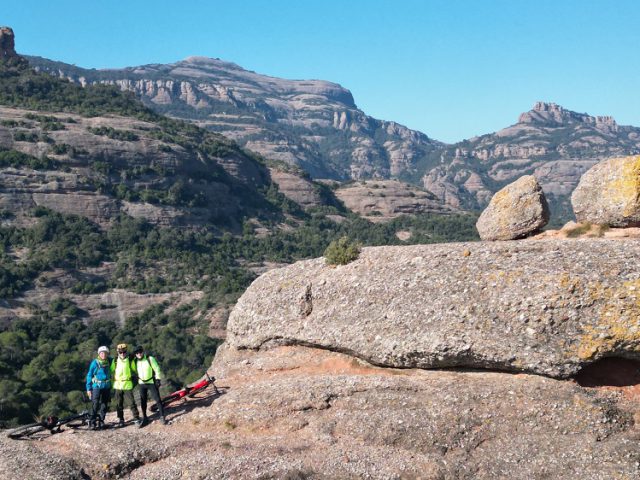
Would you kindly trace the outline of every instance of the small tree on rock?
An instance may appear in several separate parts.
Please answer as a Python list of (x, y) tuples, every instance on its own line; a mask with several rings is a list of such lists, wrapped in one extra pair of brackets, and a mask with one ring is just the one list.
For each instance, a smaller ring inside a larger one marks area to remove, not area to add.
[(339, 239), (332, 241), (325, 251), (324, 254), (327, 265), (345, 265), (357, 259), (360, 253), (360, 246), (358, 243), (350, 241), (348, 237), (344, 236)]

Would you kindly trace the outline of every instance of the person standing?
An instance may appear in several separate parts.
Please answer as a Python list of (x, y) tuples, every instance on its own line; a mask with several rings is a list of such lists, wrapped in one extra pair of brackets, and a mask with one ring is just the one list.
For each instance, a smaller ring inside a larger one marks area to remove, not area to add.
[(162, 372), (156, 359), (150, 355), (146, 355), (142, 346), (138, 346), (134, 351), (135, 357), (135, 366), (137, 373), (140, 392), (140, 399), (143, 418), (140, 427), (144, 426), (148, 423), (147, 412), (147, 407), (148, 393), (150, 392), (153, 399), (157, 404), (164, 426), (168, 423), (166, 419), (159, 393), (159, 389), (162, 379)]
[(104, 427), (104, 422), (109, 401), (110, 401), (111, 379), (111, 360), (108, 356), (110, 350), (105, 346), (98, 347), (98, 356), (90, 364), (86, 379), (86, 391), (88, 396), (92, 402), (92, 409), (89, 424), (89, 429), (100, 429)]
[(116, 409), (120, 427), (125, 426), (124, 417), (124, 410), (125, 396), (130, 406), (131, 412), (134, 418), (134, 422), (138, 425), (141, 423), (139, 413), (133, 393), (134, 384), (133, 379), (136, 374), (135, 363), (132, 357), (128, 355), (127, 348), (127, 344), (119, 344), (117, 347), (118, 356), (111, 364), (111, 371), (116, 403)]

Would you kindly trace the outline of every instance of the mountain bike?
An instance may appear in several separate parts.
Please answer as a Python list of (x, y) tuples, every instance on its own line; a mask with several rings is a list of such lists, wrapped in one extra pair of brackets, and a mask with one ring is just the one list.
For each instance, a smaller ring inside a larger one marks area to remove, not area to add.
[[(7, 433), (8, 438), (17, 439), (25, 438), (40, 432), (47, 430), (52, 434), (60, 433), (64, 425), (74, 428), (88, 423), (90, 416), (90, 412), (85, 410), (80, 413), (76, 414), (60, 419), (55, 416), (49, 416), (41, 421), (19, 427), (14, 429)], [(76, 424), (78, 420), (80, 423)]]
[[(191, 398), (203, 391), (212, 384), (215, 394), (219, 394), (220, 392), (215, 384), (215, 377), (211, 376), (207, 373), (204, 379), (191, 386), (186, 386), (166, 396), (161, 398), (162, 405), (166, 406), (186, 397)], [(154, 412), (159, 409), (156, 403), (149, 408)]]

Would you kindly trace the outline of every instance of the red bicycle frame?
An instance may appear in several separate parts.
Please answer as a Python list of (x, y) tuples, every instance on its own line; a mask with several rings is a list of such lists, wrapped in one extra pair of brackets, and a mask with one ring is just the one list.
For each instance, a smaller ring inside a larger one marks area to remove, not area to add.
[[(168, 404), (172, 402), (183, 398), (187, 396), (193, 396), (210, 385), (213, 385), (216, 394), (220, 393), (215, 384), (215, 377), (210, 376), (207, 372), (204, 378), (197, 383), (191, 386), (187, 386), (166, 396), (161, 399), (163, 406)], [(155, 411), (158, 407), (154, 405), (151, 409)]]

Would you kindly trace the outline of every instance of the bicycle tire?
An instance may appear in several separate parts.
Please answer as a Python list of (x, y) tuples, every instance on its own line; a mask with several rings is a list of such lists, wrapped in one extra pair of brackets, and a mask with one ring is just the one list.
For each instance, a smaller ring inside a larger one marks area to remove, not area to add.
[(47, 430), (46, 426), (42, 425), (42, 423), (33, 423), (16, 428), (7, 433), (7, 437), (14, 439), (19, 439), (25, 437)]

